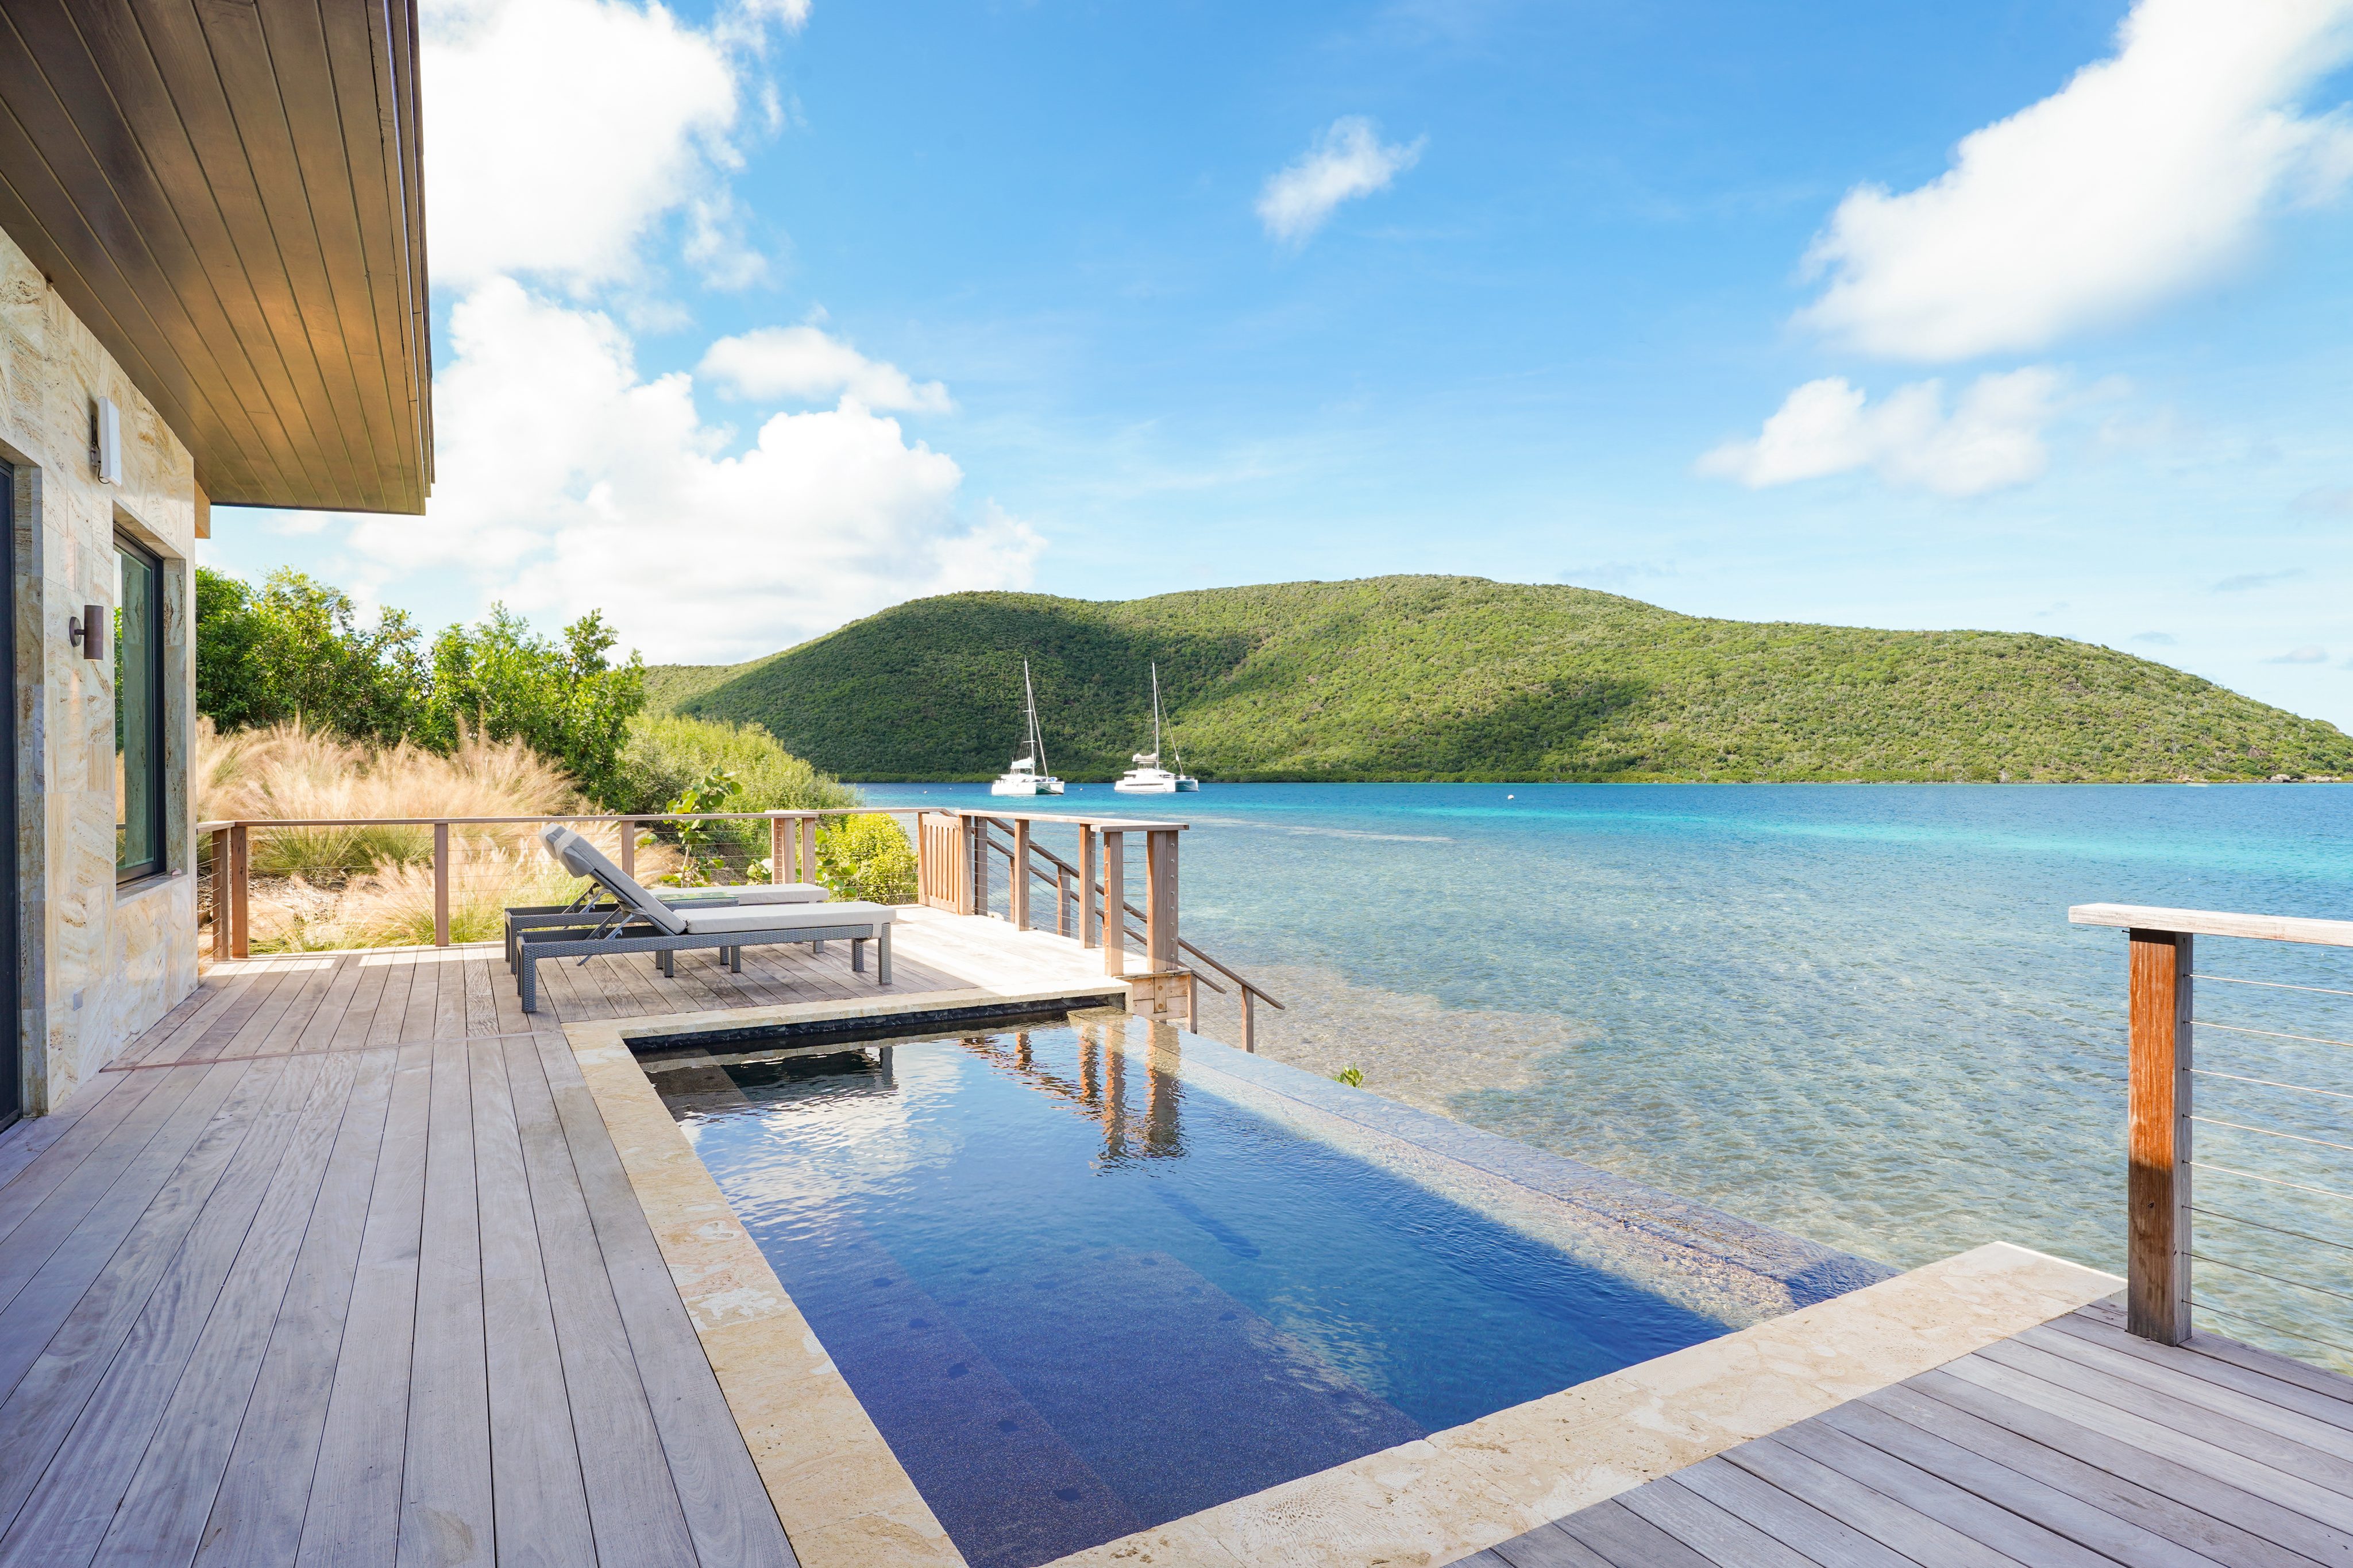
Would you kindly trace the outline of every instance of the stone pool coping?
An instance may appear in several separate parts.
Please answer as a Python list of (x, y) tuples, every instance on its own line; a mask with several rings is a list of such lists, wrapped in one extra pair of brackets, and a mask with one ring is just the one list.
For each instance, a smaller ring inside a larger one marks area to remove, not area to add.
[[(2123, 1281), (2060, 1259), (1997, 1242), (1471, 1422), (1066, 1557), (1052, 1568), (1131, 1568), (1198, 1563), (1226, 1568), (1447, 1563), (2113, 1294)], [(940, 993), (923, 1005), (825, 1003), (565, 1026), (565, 1031), (788, 1538), (805, 1568), (962, 1568), (965, 1561), (730, 1205), (630, 1050), (630, 1039), (772, 1023), (870, 1017), (990, 1003), (1057, 1000), (1067, 991)], [(1390, 1110), (1470, 1137), (1452, 1153), (1494, 1157), (1512, 1142), (1384, 1101), (1367, 1109), (1353, 1096), (1351, 1120), (1391, 1122)], [(1233, 1051), (1250, 1077), (1253, 1063), (1317, 1084), (1322, 1080)]]
[(2116, 1292), (2122, 1279), (2009, 1244), (1995, 1243), (1504, 1411), (1058, 1560), (1048, 1568), (1361, 1568), (1367, 1564), (1449, 1564), (1549, 1521), (1919, 1373)]

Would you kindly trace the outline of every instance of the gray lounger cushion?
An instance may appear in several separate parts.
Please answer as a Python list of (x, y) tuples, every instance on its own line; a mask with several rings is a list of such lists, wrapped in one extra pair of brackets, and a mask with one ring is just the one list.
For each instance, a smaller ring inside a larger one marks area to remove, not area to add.
[(705, 910), (682, 908), (677, 911), (688, 933), (699, 935), (738, 932), (754, 932), (871, 923), (878, 926), (891, 923), (896, 911), (893, 907), (861, 901), (723, 908)]
[(824, 902), (832, 895), (821, 885), (804, 883), (739, 886), (676, 890), (671, 898), (657, 895), (624, 874), (581, 835), (562, 824), (550, 824), (539, 834), (549, 853), (575, 876), (597, 879), (671, 935), (691, 929), (678, 921), (672, 909), (691, 909), (699, 900), (724, 900), (741, 906), (776, 908)]
[(682, 934), (688, 930), (680, 917), (619, 868), (579, 834), (560, 824), (551, 824), (541, 832), (542, 840), (551, 853), (575, 876), (596, 879), (661, 931), (672, 935)]
[(830, 890), (820, 885), (807, 883), (728, 885), (657, 891), (656, 896), (672, 908), (684, 908), (706, 900), (730, 900), (744, 906), (786, 905), (827, 901), (831, 896)]

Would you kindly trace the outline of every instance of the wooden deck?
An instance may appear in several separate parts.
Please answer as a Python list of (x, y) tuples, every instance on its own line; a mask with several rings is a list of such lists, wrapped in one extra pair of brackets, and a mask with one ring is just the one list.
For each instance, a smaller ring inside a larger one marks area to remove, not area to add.
[[(838, 942), (821, 958), (803, 949), (749, 949), (740, 975), (694, 953), (664, 980), (645, 958), (543, 965), (543, 1010), (525, 1017), (497, 946), (284, 955), (217, 965), (194, 996), (58, 1110), (0, 1133), (0, 1564), (439, 1564), (470, 1563), (783, 1565), (796, 1561), (565, 1037), (562, 1021), (874, 998)], [(1102, 982), (1100, 956), (988, 922), (918, 913), (903, 929), (892, 996)]]
[(2353, 1564), (2353, 1379), (2207, 1335), (2176, 1350), (2126, 1335), (2120, 1310), (2099, 1304), (1629, 1491), (1464, 1560), (1462, 1568), (1867, 1568), (2153, 1565), (2173, 1568), (2291, 1568)]

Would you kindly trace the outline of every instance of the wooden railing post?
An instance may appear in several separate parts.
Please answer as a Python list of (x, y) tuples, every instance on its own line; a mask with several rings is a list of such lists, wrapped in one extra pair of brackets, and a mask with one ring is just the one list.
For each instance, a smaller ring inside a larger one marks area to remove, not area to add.
[(771, 856), (771, 884), (782, 884), (794, 879), (789, 863), (791, 844), (791, 819), (782, 816), (772, 816), (770, 819)]
[(1029, 890), (1031, 864), (1030, 843), (1031, 822), (1027, 816), (1013, 818), (1014, 837), (1009, 909), (1011, 921), (1017, 930), (1025, 931), (1030, 929), (1030, 906)]
[(1101, 833), (1103, 865), (1102, 940), (1105, 973), (1124, 977), (1125, 971), (1124, 874), (1124, 833), (1107, 828)]
[(965, 835), (965, 847), (968, 869), (966, 892), (969, 902), (965, 913), (983, 916), (989, 914), (988, 900), (989, 868), (987, 860), (988, 823), (986, 817), (976, 815), (966, 815), (961, 818)]
[(1095, 907), (1095, 890), (1098, 879), (1096, 834), (1092, 826), (1082, 823), (1080, 827), (1079, 889), (1079, 935), (1082, 949), (1096, 946)]
[(1155, 973), (1176, 970), (1178, 961), (1178, 833), (1174, 830), (1155, 830), (1146, 833), (1145, 941), (1147, 967)]
[(1057, 934), (1065, 937), (1070, 936), (1070, 921), (1071, 894), (1070, 871), (1065, 868), (1058, 867), (1056, 873), (1056, 905), (1055, 928)]
[(2129, 931), (2129, 1119), (2127, 1325), (2133, 1333), (2169, 1345), (2184, 1343), (2191, 1332), (2191, 1193), (2192, 937), (2185, 932), (2135, 928)]
[(623, 874), (634, 879), (637, 832), (634, 818), (623, 817), (618, 820), (618, 865)]
[(813, 815), (801, 817), (799, 837), (801, 852), (797, 880), (815, 882), (818, 880), (818, 818)]
[(239, 960), (248, 956), (248, 920), (250, 850), (249, 829), (240, 823), (230, 829), (228, 867), (229, 956)]
[(1255, 1054), (1254, 1019), (1254, 994), (1246, 984), (1240, 989), (1240, 1026), (1241, 1047), (1247, 1052)]
[(449, 823), (441, 820), (433, 825), (433, 867), (434, 945), (445, 948), (450, 945), (450, 890), (449, 887), (450, 856)]

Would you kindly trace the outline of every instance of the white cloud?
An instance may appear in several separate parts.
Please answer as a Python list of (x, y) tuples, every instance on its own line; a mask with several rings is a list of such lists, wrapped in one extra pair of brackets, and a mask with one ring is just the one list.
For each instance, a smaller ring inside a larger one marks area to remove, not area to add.
[(1941, 362), (2042, 347), (2072, 331), (2116, 320), (2213, 276), (2247, 251), (2263, 217), (2286, 205), (2328, 200), (2353, 176), (2353, 124), (2343, 112), (2300, 115), (2298, 99), (2353, 55), (2353, 0), (2139, 0), (2120, 26), (2116, 55), (2084, 68), (2058, 93), (1963, 139), (1946, 174), (1907, 194), (1865, 185), (1848, 194), (1810, 254), (1830, 281), (1800, 319), (1865, 352), (1897, 358)]
[(874, 410), (945, 413), (954, 407), (945, 386), (937, 381), (916, 384), (892, 363), (867, 358), (851, 345), (810, 325), (763, 329), (712, 342), (697, 371), (738, 396), (756, 400), (829, 401), (843, 395)]
[(730, 142), (743, 100), (736, 48), (761, 37), (765, 19), (793, 20), (794, 6), (732, 7), (710, 32), (682, 24), (662, 5), (617, 0), (425, 0), (421, 16), (431, 267), (437, 282), (468, 284), (499, 274), (532, 273), (577, 292), (636, 276), (643, 245), (658, 224), (675, 212), (688, 218), (687, 258), (714, 285), (755, 281), (765, 264), (744, 242), (723, 180), (741, 157)]
[(730, 661), (770, 651), (912, 595), (1025, 584), (1041, 542), (1027, 526), (990, 507), (962, 504), (960, 467), (849, 395), (835, 408), (769, 417), (748, 451), (725, 456), (726, 434), (699, 421), (685, 374), (639, 380), (627, 337), (607, 316), (533, 298), (512, 279), (482, 284), (451, 311), (452, 360), (436, 384), (439, 477), (427, 517), (355, 519), (350, 544), (389, 574), (449, 565), (466, 569), (513, 607), (547, 621), (601, 607), (625, 640), (656, 660)]
[(2327, 649), (2316, 645), (2306, 645), (2270, 658), (2264, 662), (2274, 664), (2319, 664), (2327, 662), (2328, 657)]
[(1930, 380), (1901, 386), (1875, 405), (1841, 376), (1816, 380), (1795, 388), (1754, 439), (1728, 443), (1705, 454), (1696, 466), (1702, 474), (1730, 479), (1755, 489), (1870, 468), (1890, 485), (1965, 497), (2028, 482), (2043, 473), (2049, 458), (2042, 437), (2064, 378), (2044, 366), (1980, 376), (1947, 412), (1942, 382)]
[(1267, 180), (1255, 207), (1269, 237), (1287, 245), (1303, 245), (1343, 202), (1385, 189), (1397, 174), (1418, 163), (1426, 138), (1409, 144), (1383, 144), (1371, 120), (1351, 115), (1338, 120), (1318, 135), (1307, 153)]

